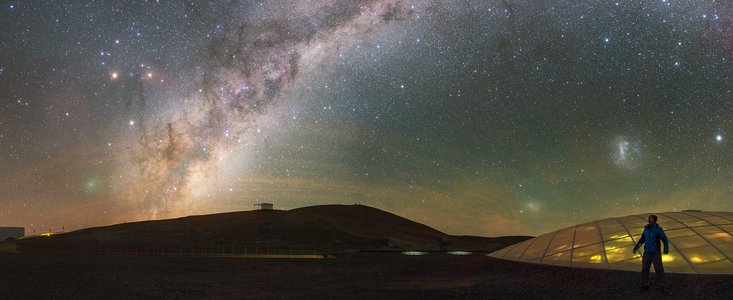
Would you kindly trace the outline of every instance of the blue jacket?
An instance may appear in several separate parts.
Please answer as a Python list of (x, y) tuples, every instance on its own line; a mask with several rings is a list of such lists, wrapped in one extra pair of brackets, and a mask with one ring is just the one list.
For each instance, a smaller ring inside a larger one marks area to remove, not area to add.
[(643, 232), (639, 240), (634, 248), (635, 250), (639, 248), (644, 243), (644, 253), (660, 253), (661, 246), (660, 239), (664, 246), (664, 253), (669, 251), (668, 243), (668, 239), (662, 227), (655, 223), (651, 224), (647, 224), (644, 228)]

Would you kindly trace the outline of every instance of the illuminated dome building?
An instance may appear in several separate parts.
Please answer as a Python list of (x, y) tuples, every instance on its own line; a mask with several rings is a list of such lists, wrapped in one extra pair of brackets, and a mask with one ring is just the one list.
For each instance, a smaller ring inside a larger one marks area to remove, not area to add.
[[(632, 249), (640, 237), (648, 216), (653, 213), (648, 213), (615, 218), (609, 218), (570, 227), (547, 233), (494, 252), (488, 255), (496, 258), (526, 262), (565, 266), (639, 271), (641, 267), (641, 254), (632, 254)], [(670, 242), (668, 255), (663, 255), (665, 272), (691, 273), (733, 274), (733, 212), (709, 212), (687, 210), (680, 212), (655, 213), (658, 217), (658, 224), (665, 230)]]

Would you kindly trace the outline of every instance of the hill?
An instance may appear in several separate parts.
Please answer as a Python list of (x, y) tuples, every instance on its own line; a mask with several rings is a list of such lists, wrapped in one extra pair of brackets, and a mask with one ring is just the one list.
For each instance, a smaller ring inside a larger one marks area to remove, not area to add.
[(528, 238), (524, 237), (508, 237), (490, 238), (448, 235), (430, 227), (375, 208), (361, 205), (321, 205), (288, 210), (265, 210), (234, 212), (184, 217), (173, 219), (127, 223), (86, 229), (45, 237), (27, 238), (11, 242), (15, 244), (19, 252), (102, 252), (123, 252), (148, 250), (177, 252), (192, 251), (218, 251), (225, 253), (245, 248), (249, 251), (253, 249), (278, 249), (324, 251), (383, 250), (420, 250), (429, 251), (444, 250), (493, 251)]

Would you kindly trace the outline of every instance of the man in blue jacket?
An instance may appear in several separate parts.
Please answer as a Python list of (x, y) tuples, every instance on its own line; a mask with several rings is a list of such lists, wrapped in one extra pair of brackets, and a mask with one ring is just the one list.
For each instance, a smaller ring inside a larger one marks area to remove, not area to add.
[(656, 223), (658, 219), (656, 215), (650, 215), (648, 218), (648, 224), (644, 227), (643, 232), (639, 240), (633, 250), (634, 254), (643, 243), (644, 245), (644, 252), (642, 258), (642, 272), (641, 274), (642, 290), (647, 290), (649, 287), (649, 273), (651, 265), (653, 264), (655, 269), (656, 277), (660, 287), (662, 287), (662, 283), (664, 276), (664, 270), (662, 262), (662, 253), (660, 240), (664, 245), (664, 254), (668, 254), (669, 249), (668, 244), (668, 239), (662, 227)]

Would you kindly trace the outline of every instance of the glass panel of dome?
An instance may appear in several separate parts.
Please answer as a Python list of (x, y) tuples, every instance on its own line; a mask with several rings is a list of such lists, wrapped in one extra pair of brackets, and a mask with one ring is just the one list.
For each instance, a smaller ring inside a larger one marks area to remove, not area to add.
[(575, 227), (569, 227), (571, 228), (566, 228), (559, 231), (552, 240), (547, 250), (547, 254), (551, 254), (563, 251), (570, 249), (572, 244), (574, 235)]
[(723, 230), (729, 233), (733, 234), (733, 225), (720, 225), (719, 227)]
[(508, 246), (500, 250), (494, 252), (490, 254), (490, 256), (498, 258), (502, 258), (514, 247), (512, 246)]
[(543, 258), (542, 263), (552, 264), (557, 265), (561, 265), (566, 266), (570, 264), (571, 252), (572, 251), (565, 251), (546, 256)]
[(725, 244), (729, 244), (733, 243), (733, 236), (723, 230), (717, 226), (706, 226), (702, 227), (697, 227), (692, 229), (697, 232), (701, 235), (708, 241), (716, 246), (720, 246)]
[(696, 234), (690, 236), (674, 238), (670, 237), (670, 241), (679, 249), (686, 249), (699, 247), (704, 246), (710, 246), (710, 244), (701, 237)]
[(704, 227), (696, 228), (705, 238), (712, 243), (719, 249), (730, 257), (733, 257), (733, 237), (725, 230), (733, 230), (733, 225), (721, 225), (719, 230), (717, 227)]
[(682, 212), (685, 214), (702, 219), (703, 219), (712, 224), (716, 225), (720, 225), (731, 224), (733, 223), (732, 221), (716, 215), (704, 212)]
[(730, 260), (722, 260), (714, 262), (700, 264), (696, 265), (696, 269), (701, 273), (714, 273), (729, 274), (733, 273), (733, 264)]
[[(714, 226), (710, 225), (712, 226), (702, 226), (693, 228), (694, 231), (699, 233), (703, 235), (717, 233), (725, 233), (725, 231), (718, 226)], [(729, 233), (728, 236), (730, 236)]]
[(579, 257), (583, 257), (596, 254), (601, 253), (603, 249), (601, 246), (601, 243), (598, 243), (594, 244), (582, 247), (576, 248), (572, 251), (573, 260), (574, 260)]
[[(633, 254), (632, 251), (633, 247), (629, 247), (625, 248), (621, 248), (619, 253), (626, 253), (626, 257), (615, 261), (609, 261), (609, 268), (615, 269), (630, 270), (637, 271), (641, 270), (642, 262), (642, 258), (640, 253)], [(607, 257), (609, 258), (607, 252)]]
[(688, 236), (698, 235), (690, 229), (686, 228), (685, 229), (665, 230), (665, 232), (668, 238), (672, 239), (673, 238), (678, 239), (676, 238), (690, 237)]
[(600, 242), (601, 240), (600, 232), (595, 222), (591, 223), (588, 223), (577, 226), (575, 232), (574, 247), (576, 248)]
[(506, 256), (503, 257), (503, 258), (512, 260), (516, 260), (524, 253), (527, 248), (534, 240), (535, 239), (529, 239), (518, 244), (508, 252)]
[[(638, 235), (640, 236), (644, 226), (648, 224), (647, 218), (649, 214), (643, 214), (645, 215), (640, 215), (617, 218), (620, 222), (624, 224), (632, 233), (632, 234), (636, 235), (635, 231), (639, 231)], [(672, 219), (665, 217), (660, 214), (657, 214), (658, 218), (658, 224), (663, 227), (664, 230), (683, 228), (688, 227), (683, 224)]]
[[(677, 221), (659, 214), (658, 213), (658, 218), (659, 218), (657, 223), (665, 230), (669, 230), (683, 228), (687, 228), (686, 224), (683, 224)], [(648, 222), (646, 222), (641, 226), (648, 224)]]
[(618, 262), (629, 259), (633, 254), (633, 248), (635, 244), (632, 242), (631, 238), (627, 236), (626, 238), (618, 239), (604, 242), (604, 246), (609, 263), (614, 262)]
[(604, 256), (603, 249), (600, 243), (574, 249), (572, 255), (572, 266), (580, 266), (605, 267), (606, 263), (606, 260)]
[(706, 212), (706, 213), (714, 215), (719, 216), (726, 219), (731, 220), (732, 223), (733, 221), (733, 213), (727, 212)]
[(525, 252), (519, 259), (525, 261), (542, 258), (541, 257), (545, 254), (546, 250), (551, 238), (554, 236), (554, 232), (542, 235), (536, 238), (534, 242), (529, 246)]
[(669, 212), (671, 213), (659, 214), (660, 218), (658, 223), (662, 224), (663, 220), (660, 220), (662, 216), (678, 221), (684, 224), (689, 227), (702, 226), (711, 225), (710, 223), (704, 220), (685, 214), (677, 212)]
[(716, 244), (716, 247), (721, 251), (726, 254), (730, 257), (733, 258), (733, 243), (724, 243), (720, 244)]
[(706, 246), (692, 249), (684, 249), (680, 250), (685, 256), (689, 262), (696, 266), (699, 264), (714, 262), (722, 260), (728, 260), (722, 253), (713, 247), (709, 245)]
[(718, 214), (716, 215), (718, 215), (725, 218), (733, 221), (733, 212), (722, 212)]
[(627, 228), (631, 234), (634, 241), (638, 240), (642, 233), (643, 227), (646, 223), (644, 220), (633, 216), (626, 217), (616, 218), (621, 224), (625, 226), (626, 230)]
[(629, 230), (633, 232), (633, 229), (638, 228), (639, 228), (645, 224), (640, 218), (633, 216), (627, 216), (623, 217), (615, 218), (615, 220), (616, 220)]
[(625, 228), (619, 222), (614, 219), (605, 219), (598, 222), (600, 227), (602, 236), (604, 240), (610, 240), (629, 236), (629, 234)]
[[(679, 252), (670, 250), (669, 254), (665, 255), (662, 255), (663, 264), (665, 271), (673, 272), (690, 273), (695, 272), (687, 261), (681, 256)], [(638, 266), (641, 268), (641, 265)]]

